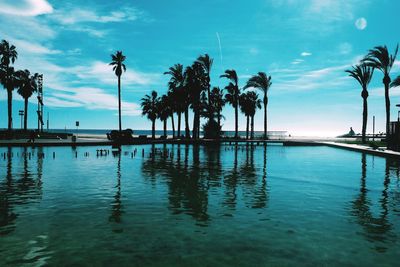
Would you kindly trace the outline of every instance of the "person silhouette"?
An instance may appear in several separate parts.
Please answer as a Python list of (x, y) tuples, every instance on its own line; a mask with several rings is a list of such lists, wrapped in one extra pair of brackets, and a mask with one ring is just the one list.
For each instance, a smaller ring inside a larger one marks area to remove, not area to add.
[(354, 136), (355, 134), (354, 129), (353, 131), (352, 127), (350, 127), (350, 130), (348, 134), (351, 136)]

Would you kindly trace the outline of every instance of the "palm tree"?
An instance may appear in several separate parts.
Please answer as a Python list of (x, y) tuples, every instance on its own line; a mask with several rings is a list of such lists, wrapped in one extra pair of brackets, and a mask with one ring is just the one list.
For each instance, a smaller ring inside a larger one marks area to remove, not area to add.
[(146, 94), (144, 98), (141, 99), (142, 115), (145, 116), (145, 114), (150, 121), (151, 119), (152, 125), (152, 139), (155, 139), (155, 122), (158, 116), (158, 104), (159, 100), (157, 96), (157, 92), (153, 90), (150, 96)]
[(225, 106), (226, 102), (224, 98), (224, 90), (219, 88), (220, 87), (214, 87), (211, 92), (210, 97), (211, 102), (213, 107), (213, 111), (214, 111), (217, 118), (217, 122), (220, 129), (221, 127), (221, 119), (223, 116), (221, 113), (224, 106)]
[(14, 63), (17, 58), (18, 54), (14, 45), (10, 45), (6, 40), (2, 40), (0, 44), (0, 76), (1, 82), (4, 87), (7, 91), (8, 105), (8, 130), (12, 130), (12, 91), (16, 88), (14, 68), (10, 68), (10, 63)]
[(18, 72), (15, 71), (13, 67), (6, 67), (0, 69), (0, 81), (1, 83), (7, 91), (8, 109), (8, 130), (11, 131), (12, 129), (12, 93), (14, 89), (19, 87), (20, 82), (18, 78)]
[(164, 136), (167, 137), (167, 121), (171, 114), (172, 113), (171, 108), (169, 104), (170, 101), (167, 95), (162, 95), (158, 102), (156, 103), (158, 104), (157, 111), (158, 118), (163, 122), (163, 126)]
[(366, 56), (362, 61), (369, 66), (377, 69), (381, 71), (384, 75), (383, 82), (385, 89), (385, 94), (386, 116), (386, 133), (390, 132), (389, 131), (390, 117), (390, 104), (389, 89), (391, 81), (390, 72), (392, 68), (396, 58), (398, 51), (398, 44), (393, 55), (390, 55), (386, 46), (378, 46), (373, 49), (369, 50), (368, 54)]
[(118, 78), (118, 101), (119, 121), (119, 131), (123, 130), (122, 129), (121, 114), (121, 76), (124, 70), (125, 71), (126, 71), (126, 67), (124, 63), (126, 56), (122, 54), (122, 51), (117, 51), (116, 53), (111, 55), (112, 61), (108, 64), (113, 66), (113, 70)]
[(250, 105), (249, 100), (246, 93), (242, 93), (239, 97), (239, 106), (241, 111), (246, 117), (246, 139), (250, 138), (249, 137), (249, 125), (250, 117), (249, 113)]
[(364, 64), (361, 65), (353, 66), (351, 70), (346, 70), (347, 73), (352, 77), (358, 81), (362, 88), (361, 96), (363, 99), (363, 113), (362, 134), (362, 143), (366, 143), (366, 132), (368, 113), (367, 99), (369, 95), (368, 92), (367, 88), (372, 78), (374, 70), (374, 68), (367, 66)]
[(210, 84), (210, 74), (213, 62), (213, 59), (207, 54), (199, 56), (196, 62), (200, 64), (200, 65), (203, 69), (205, 78), (205, 84), (207, 92), (208, 105), (209, 111), (209, 119), (212, 120), (213, 118), (214, 113), (212, 109), (211, 99)]
[(271, 76), (267, 76), (266, 73), (262, 72), (258, 72), (258, 74), (250, 78), (244, 88), (245, 89), (253, 87), (262, 91), (264, 95), (263, 101), (264, 107), (264, 139), (267, 139), (267, 114), (268, 96), (267, 94), (272, 84), (271, 80)]
[(38, 78), (39, 74), (37, 72), (33, 75), (30, 74), (29, 70), (25, 69), (27, 70), (17, 72), (20, 80), (19, 87), (17, 92), (23, 97), (24, 101), (24, 128), (25, 132), (27, 130), (28, 108), (28, 100), (32, 95), (33, 93), (37, 91), (38, 85)]
[(201, 95), (204, 88), (205, 80), (206, 76), (202, 67), (199, 63), (195, 62), (190, 66), (186, 68), (185, 75), (185, 86), (187, 89), (190, 100), (191, 107), (194, 113), (193, 120), (193, 139), (199, 138), (200, 128), (200, 124), (201, 102)]
[(238, 77), (236, 71), (232, 69), (233, 70), (226, 70), (224, 75), (219, 76), (226, 78), (230, 80), (230, 83), (225, 88), (227, 89), (226, 100), (235, 110), (235, 138), (238, 138), (238, 112), (239, 100), (240, 90), (238, 86)]
[(249, 123), (251, 117), (251, 134), (250, 138), (252, 139), (254, 138), (254, 118), (256, 111), (256, 110), (261, 108), (261, 101), (258, 97), (257, 93), (253, 91), (249, 91), (246, 93), (244, 93), (240, 95), (239, 102), (241, 111), (245, 114), (247, 120), (246, 131), (246, 139), (248, 139), (249, 137)]
[(168, 104), (170, 108), (170, 112), (171, 122), (173, 134), (173, 138), (175, 138), (175, 131), (174, 114), (175, 110), (176, 112), (175, 106), (175, 102), (174, 95), (169, 91), (168, 90), (167, 96), (168, 100)]
[(181, 129), (181, 116), (184, 111), (184, 106), (185, 97), (183, 84), (184, 82), (183, 65), (181, 64), (175, 64), (174, 66), (170, 67), (168, 71), (163, 73), (170, 75), (170, 80), (168, 84), (169, 90), (171, 96), (174, 101), (174, 110), (177, 114), (178, 116), (178, 130), (177, 134), (180, 139), (181, 133), (180, 135)]
[(391, 84), (390, 86), (391, 88), (398, 87), (400, 86), (400, 74)]

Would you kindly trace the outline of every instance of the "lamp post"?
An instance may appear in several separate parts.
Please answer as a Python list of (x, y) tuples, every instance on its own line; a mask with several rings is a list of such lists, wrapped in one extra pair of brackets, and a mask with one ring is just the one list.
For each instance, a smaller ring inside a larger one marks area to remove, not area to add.
[(23, 122), (24, 110), (19, 110), (20, 121), (21, 125), (21, 130), (23, 127)]

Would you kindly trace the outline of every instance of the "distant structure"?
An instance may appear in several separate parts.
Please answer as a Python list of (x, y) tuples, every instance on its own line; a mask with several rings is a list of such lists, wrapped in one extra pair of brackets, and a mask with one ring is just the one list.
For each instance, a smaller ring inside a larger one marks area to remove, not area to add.
[(387, 135), (387, 148), (391, 150), (400, 152), (400, 121), (396, 121), (394, 122), (390, 122), (389, 129), (389, 131)]

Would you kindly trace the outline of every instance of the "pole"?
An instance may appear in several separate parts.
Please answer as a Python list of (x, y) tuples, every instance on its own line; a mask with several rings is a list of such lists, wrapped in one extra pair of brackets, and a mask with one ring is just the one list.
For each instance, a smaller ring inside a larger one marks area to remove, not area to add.
[(48, 114), (47, 123), (47, 131), (49, 131), (49, 111), (48, 113), (47, 116)]
[(373, 141), (375, 141), (375, 116), (373, 116)]

